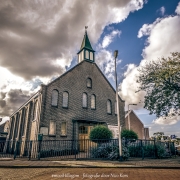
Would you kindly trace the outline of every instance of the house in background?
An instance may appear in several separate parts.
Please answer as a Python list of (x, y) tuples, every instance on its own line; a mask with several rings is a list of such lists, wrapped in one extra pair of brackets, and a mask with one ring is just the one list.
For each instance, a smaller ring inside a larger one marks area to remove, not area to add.
[[(46, 85), (41, 85), (41, 89), (36, 93), (16, 111), (10, 116), (10, 131), (7, 140), (13, 141), (32, 141), (38, 139), (38, 134), (43, 134), (43, 140), (55, 140), (88, 139), (91, 128), (98, 124), (103, 124), (109, 126), (117, 126), (116, 92), (99, 68), (95, 62), (95, 51), (93, 50), (86, 31), (78, 54), (78, 64), (74, 67), (53, 81)], [(125, 103), (119, 96), (119, 108), (121, 124), (124, 129), (125, 127), (125, 114), (124, 109)], [(15, 143), (12, 143), (11, 148), (15, 148)]]
[(7, 121), (3, 123), (0, 125), (0, 152), (3, 152), (4, 147), (8, 133), (9, 129), (9, 121)]
[(128, 115), (129, 117), (130, 125), (130, 129), (137, 133), (138, 137), (138, 139), (148, 139), (146, 140), (150, 139), (149, 136), (149, 128), (145, 128), (143, 123), (142, 122), (138, 117), (133, 110), (128, 111), (130, 112), (127, 111), (125, 117), (125, 123), (126, 129), (129, 129)]
[(0, 125), (0, 141), (5, 141), (8, 134), (9, 128), (9, 121), (7, 121), (3, 123)]

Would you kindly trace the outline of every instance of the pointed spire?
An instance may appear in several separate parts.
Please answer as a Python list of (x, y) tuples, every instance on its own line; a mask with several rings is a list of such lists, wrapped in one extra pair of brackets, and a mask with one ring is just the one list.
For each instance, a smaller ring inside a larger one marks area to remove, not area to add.
[(78, 55), (78, 60), (79, 64), (80, 62), (85, 60), (90, 62), (94, 62), (95, 58), (95, 54), (94, 56), (95, 51), (93, 50), (87, 34), (87, 30), (88, 26), (85, 26), (85, 32), (84, 36), (79, 52), (77, 53)]
[(92, 51), (94, 51), (92, 48), (92, 47), (87, 34), (87, 30), (88, 26), (85, 26), (85, 32), (84, 37), (80, 48), (80, 52), (83, 48), (86, 48)]

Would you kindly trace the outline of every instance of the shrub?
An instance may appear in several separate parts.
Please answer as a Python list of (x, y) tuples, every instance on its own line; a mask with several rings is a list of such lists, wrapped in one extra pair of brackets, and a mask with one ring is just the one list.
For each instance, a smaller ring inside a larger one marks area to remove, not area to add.
[[(116, 143), (111, 142), (107, 143), (103, 143), (101, 144), (97, 147), (93, 147), (91, 150), (91, 157), (94, 158), (101, 158), (113, 160), (118, 160), (119, 158), (119, 146), (117, 140)], [(127, 160), (129, 157), (129, 153), (128, 149), (125, 145), (125, 141), (122, 141), (122, 156), (123, 160)]]
[(99, 125), (95, 127), (91, 130), (89, 137), (91, 141), (92, 140), (94, 142), (98, 142), (96, 141), (104, 139), (108, 140), (112, 138), (112, 132), (105, 126)]
[(130, 145), (128, 147), (130, 155), (130, 157), (143, 157), (141, 156), (148, 157), (154, 157), (155, 154), (155, 157), (160, 158), (166, 157), (168, 155), (167, 150), (167, 149), (164, 143), (163, 144), (159, 143), (156, 143), (155, 147), (154, 144), (143, 144), (143, 146), (140, 146), (139, 143), (135, 142), (136, 143), (130, 143)]
[(122, 129), (121, 135), (122, 139), (124, 136), (124, 138), (129, 139), (138, 139), (138, 137), (137, 132), (136, 134), (133, 130), (129, 130), (125, 129), (123, 131)]

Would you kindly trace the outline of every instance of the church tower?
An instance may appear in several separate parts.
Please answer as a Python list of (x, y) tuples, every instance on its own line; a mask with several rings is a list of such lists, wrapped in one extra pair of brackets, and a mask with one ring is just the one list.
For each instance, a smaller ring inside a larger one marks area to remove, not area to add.
[(94, 56), (95, 51), (93, 50), (87, 34), (87, 26), (85, 26), (85, 34), (81, 45), (80, 50), (77, 54), (78, 54), (78, 63), (79, 63), (84, 60), (91, 62), (94, 62), (95, 58), (95, 54)]

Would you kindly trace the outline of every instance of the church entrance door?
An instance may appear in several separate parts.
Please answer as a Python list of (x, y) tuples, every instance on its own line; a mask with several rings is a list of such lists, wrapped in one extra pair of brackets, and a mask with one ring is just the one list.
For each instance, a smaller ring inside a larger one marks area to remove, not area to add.
[(89, 136), (90, 132), (93, 127), (94, 126), (85, 125), (81, 125), (83, 126), (79, 126), (79, 145), (80, 151), (86, 152), (89, 148), (90, 149), (91, 146), (93, 142), (92, 143), (89, 139)]

